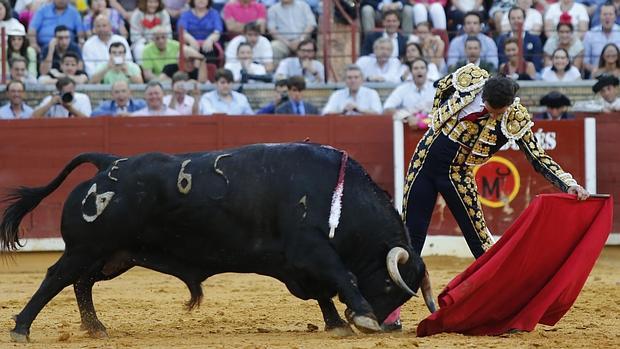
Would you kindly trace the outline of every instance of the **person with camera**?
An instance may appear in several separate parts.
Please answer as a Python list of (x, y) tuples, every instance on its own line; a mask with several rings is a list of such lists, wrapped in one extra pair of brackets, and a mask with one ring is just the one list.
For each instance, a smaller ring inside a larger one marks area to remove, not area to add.
[(178, 115), (190, 115), (197, 114), (198, 109), (198, 105), (194, 108), (197, 98), (189, 95), (188, 92), (193, 91), (193, 94), (200, 96), (200, 92), (198, 88), (196, 80), (190, 80), (188, 74), (179, 70), (172, 76), (172, 94), (164, 96), (163, 103), (169, 108), (178, 112)]
[(237, 60), (233, 62), (227, 62), (224, 67), (225, 68), (230, 70), (233, 74), (234, 81), (243, 83), (263, 81), (264, 82), (271, 82), (271, 76), (266, 74), (266, 70), (263, 65), (253, 62), (252, 55), (252, 49), (249, 43), (240, 43), (237, 48)]
[(140, 67), (136, 63), (126, 60), (126, 49), (122, 42), (113, 42), (108, 49), (109, 57), (108, 61), (99, 65), (96, 69), (96, 73), (91, 78), (90, 83), (96, 84), (97, 83), (112, 84), (117, 81), (127, 81), (131, 83), (139, 84), (143, 83), (142, 75)]
[(53, 118), (66, 117), (89, 117), (91, 113), (91, 103), (89, 98), (86, 94), (75, 92), (75, 83), (70, 77), (60, 77), (56, 83), (57, 93), (49, 96), (45, 97), (38, 107), (33, 112), (33, 117), (38, 118), (49, 117)]
[(280, 79), (275, 82), (274, 99), (272, 102), (270, 102), (258, 110), (257, 110), (256, 114), (275, 114), (275, 110), (282, 104), (288, 102), (288, 92), (287, 79)]

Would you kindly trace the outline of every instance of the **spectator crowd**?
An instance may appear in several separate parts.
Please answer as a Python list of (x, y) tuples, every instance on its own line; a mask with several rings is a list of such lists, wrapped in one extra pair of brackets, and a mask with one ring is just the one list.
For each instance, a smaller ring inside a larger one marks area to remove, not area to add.
[[(327, 83), (325, 66), (318, 59), (317, 36), (323, 2), (314, 0), (0, 0), (0, 26), (6, 35), (6, 104), (0, 108), (0, 117), (82, 117), (106, 115), (131, 115), (254, 114), (247, 97), (232, 87), (238, 83), (275, 82), (274, 101), (260, 108), (256, 113), (317, 114), (345, 114), (349, 115), (405, 112), (423, 118), (430, 110), (434, 93), (433, 81), (468, 64), (474, 64), (494, 74), (502, 74), (517, 80), (540, 80), (557, 84), (585, 79), (597, 79), (596, 92), (604, 110), (615, 110), (620, 64), (620, 0), (411, 0), (359, 0), (358, 5), (362, 35), (360, 57), (340, 71), (346, 87), (333, 92), (325, 106), (316, 106), (304, 99), (306, 86)], [(94, 107), (88, 95), (75, 91), (80, 84), (105, 84), (110, 86), (111, 98)], [(42, 100), (36, 107), (24, 103), (25, 92), (32, 84), (53, 85), (56, 91)], [(363, 85), (366, 81), (399, 84), (383, 104), (375, 90)], [(144, 100), (132, 98), (130, 84), (145, 84)], [(201, 94), (200, 85), (209, 82), (213, 84), (213, 91)], [(171, 83), (171, 93), (166, 95), (162, 84)]]

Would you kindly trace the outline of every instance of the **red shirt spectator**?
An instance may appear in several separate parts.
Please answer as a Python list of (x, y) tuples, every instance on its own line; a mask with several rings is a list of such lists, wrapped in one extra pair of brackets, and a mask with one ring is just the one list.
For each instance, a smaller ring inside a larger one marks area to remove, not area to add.
[(256, 22), (260, 26), (261, 33), (265, 33), (265, 27), (267, 15), (265, 6), (264, 5), (253, 0), (234, 0), (227, 3), (222, 10), (222, 18), (224, 19), (226, 26), (229, 31), (242, 32), (245, 24), (252, 22)]

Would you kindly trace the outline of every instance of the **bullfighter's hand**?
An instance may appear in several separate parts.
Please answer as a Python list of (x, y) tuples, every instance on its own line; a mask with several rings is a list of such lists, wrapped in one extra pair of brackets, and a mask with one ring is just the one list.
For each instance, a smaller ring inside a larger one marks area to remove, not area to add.
[(589, 196), (590, 195), (587, 190), (586, 190), (582, 187), (579, 185), (574, 185), (570, 187), (569, 186), (568, 193), (570, 194), (574, 194), (576, 195), (578, 200), (586, 200)]

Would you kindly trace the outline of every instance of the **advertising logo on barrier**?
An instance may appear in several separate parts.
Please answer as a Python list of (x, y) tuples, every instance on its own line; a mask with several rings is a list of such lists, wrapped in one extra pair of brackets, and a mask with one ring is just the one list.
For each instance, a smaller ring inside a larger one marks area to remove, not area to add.
[(478, 166), (474, 169), (474, 176), (478, 189), (480, 202), (484, 205), (495, 208), (502, 207), (511, 202), (517, 196), (520, 186), (520, 176), (515, 165), (506, 158), (498, 156), (493, 156), (489, 161), (482, 165)]

